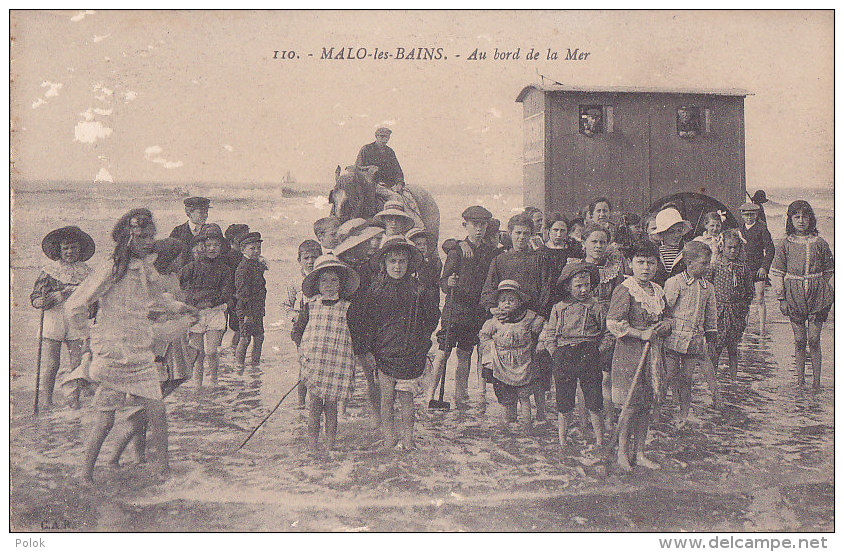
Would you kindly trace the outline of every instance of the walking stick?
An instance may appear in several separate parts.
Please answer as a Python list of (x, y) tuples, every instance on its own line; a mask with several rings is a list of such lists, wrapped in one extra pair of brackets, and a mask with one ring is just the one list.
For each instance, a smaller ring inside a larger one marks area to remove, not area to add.
[(615, 428), (612, 437), (609, 442), (611, 446), (618, 438), (620, 432), (621, 422), (627, 414), (629, 415), (630, 406), (635, 390), (638, 385), (651, 346), (651, 342), (649, 340), (645, 345), (634, 375), (633, 380), (620, 414)]
[(40, 314), (38, 337), (38, 346), (37, 350), (36, 371), (35, 394), (34, 403), (34, 414), (38, 414), (40, 380), (40, 378), (42, 351), (44, 316), (45, 311), (42, 307)]
[[(437, 410), (450, 411), (450, 403), (444, 400), (444, 391), (447, 368), (444, 364), (442, 374), (434, 381), (435, 385), (434, 390), (436, 390), (436, 385), (440, 385), (439, 392), (439, 400), (431, 399), (428, 405), (428, 410)], [(452, 321), (451, 316), (445, 332), (445, 341), (447, 349), (450, 344)], [(450, 313), (453, 315), (454, 308), (452, 300), (453, 287), (449, 286), (445, 302), (451, 306)]]
[(280, 400), (277, 404), (257, 426), (253, 429), (249, 435), (232, 453), (234, 453), (238, 451), (246, 445), (246, 444), (251, 438), (258, 430), (272, 415), (276, 411), (291, 392), (298, 387), (302, 380), (298, 380), (294, 386), (289, 389)]

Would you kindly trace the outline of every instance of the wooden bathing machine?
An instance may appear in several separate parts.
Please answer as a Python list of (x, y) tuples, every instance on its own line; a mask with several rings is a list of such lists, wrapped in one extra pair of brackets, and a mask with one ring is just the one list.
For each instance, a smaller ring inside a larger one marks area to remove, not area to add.
[(592, 199), (605, 195), (613, 201), (613, 211), (642, 213), (657, 209), (667, 202), (677, 203), (687, 220), (698, 222), (706, 210), (726, 209), (730, 225), (735, 225), (736, 219), (730, 212), (746, 201), (744, 115), (744, 101), (748, 93), (742, 90), (680, 90), (610, 87), (595, 88), (559, 85), (550, 86), (528, 85), (520, 92), (515, 101), (523, 103), (524, 125), (523, 189), (525, 206), (537, 206), (547, 212), (573, 213), (587, 206)]

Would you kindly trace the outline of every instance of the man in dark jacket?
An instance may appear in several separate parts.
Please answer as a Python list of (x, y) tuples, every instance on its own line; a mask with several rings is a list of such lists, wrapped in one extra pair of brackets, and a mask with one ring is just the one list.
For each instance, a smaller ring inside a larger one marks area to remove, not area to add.
[(741, 216), (745, 223), (739, 229), (745, 241), (746, 263), (749, 270), (754, 277), (755, 299), (759, 309), (760, 335), (764, 332), (766, 320), (766, 310), (764, 294), (765, 288), (768, 278), (768, 273), (772, 264), (775, 250), (771, 235), (766, 224), (758, 220), (761, 207), (757, 203), (747, 202), (740, 207)]
[(399, 191), (404, 185), (404, 176), (394, 150), (387, 146), (392, 131), (384, 127), (376, 129), (375, 142), (364, 145), (359, 152), (355, 165), (360, 168), (373, 166), (378, 168), (373, 176), (376, 183), (382, 183), (391, 188), (398, 185)]
[(251, 338), (253, 342), (252, 357), (252, 365), (257, 366), (260, 362), (264, 333), (263, 319), (265, 315), (265, 304), (267, 291), (265, 278), (263, 274), (267, 267), (260, 261), (262, 239), (260, 232), (250, 232), (243, 237), (240, 244), (244, 257), (236, 269), (234, 279), (236, 310), (240, 331), (240, 338), (235, 355), (238, 368), (244, 367), (246, 351)]

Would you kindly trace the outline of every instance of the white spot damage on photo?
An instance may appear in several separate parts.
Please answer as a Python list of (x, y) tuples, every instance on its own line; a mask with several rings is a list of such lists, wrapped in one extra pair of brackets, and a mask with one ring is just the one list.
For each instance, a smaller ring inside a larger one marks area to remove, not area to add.
[(75, 126), (74, 131), (75, 136), (74, 141), (78, 141), (84, 143), (94, 143), (96, 140), (108, 137), (112, 134), (112, 129), (104, 126), (101, 122), (97, 121), (92, 122), (88, 121), (81, 121)]
[(35, 109), (44, 104), (47, 103), (44, 99), (39, 97), (34, 100), (32, 104), (32, 109)]
[(127, 90), (124, 94), (124, 98), (127, 103), (137, 98), (138, 94), (139, 93), (129, 90)]
[(144, 151), (144, 156), (147, 160), (160, 165), (167, 169), (173, 169), (181, 167), (185, 164), (181, 161), (170, 161), (161, 156), (163, 149), (158, 145), (148, 146)]
[(44, 98), (54, 97), (58, 96), (58, 91), (63, 87), (63, 83), (56, 83), (48, 81), (44, 81), (40, 84), (42, 88), (47, 87), (48, 89), (44, 94)]
[(233, 146), (232, 146), (228, 144), (223, 144), (223, 149), (227, 150), (225, 151), (233, 152), (234, 150)]
[(498, 109), (494, 107), (492, 107), (486, 112), (497, 118), (501, 118), (502, 116), (502, 112)]
[(103, 167), (99, 171), (95, 177), (93, 182), (104, 182), (113, 183), (114, 181), (112, 176), (107, 169)]
[(79, 12), (75, 15), (70, 18), (70, 21), (74, 22), (78, 22), (83, 20), (87, 15), (92, 15), (96, 14), (96, 11), (92, 10), (84, 10), (86, 11), (81, 11)]
[(94, 108), (93, 111), (94, 114), (105, 116), (111, 115), (113, 111), (113, 109), (108, 109)]
[(97, 43), (102, 41), (110, 37), (112, 33), (110, 33), (106, 35), (95, 35), (93, 38), (93, 42)]

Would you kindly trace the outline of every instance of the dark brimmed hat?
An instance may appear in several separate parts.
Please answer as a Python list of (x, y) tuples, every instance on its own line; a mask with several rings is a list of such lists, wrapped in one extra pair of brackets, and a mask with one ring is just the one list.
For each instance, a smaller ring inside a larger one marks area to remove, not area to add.
[(383, 261), (386, 254), (397, 249), (405, 249), (410, 253), (409, 271), (415, 271), (424, 261), (421, 251), (411, 242), (401, 235), (393, 236), (385, 237), (382, 242), (379, 249), (375, 255), (375, 262), (380, 263)]
[(494, 294), (495, 300), (498, 301), (498, 298), (501, 292), (506, 291), (511, 291), (517, 294), (523, 303), (529, 303), (533, 298), (526, 292), (522, 288), (518, 281), (507, 279), (500, 282)]
[(597, 265), (580, 260), (566, 264), (557, 280), (556, 284), (558, 290), (563, 290), (567, 282), (576, 275), (584, 272), (589, 274), (591, 287), (597, 286), (600, 282), (600, 275)]
[(754, 202), (746, 202), (740, 206), (739, 211), (743, 212), (761, 211), (761, 206)]
[(328, 253), (317, 258), (314, 265), (314, 269), (303, 279), (302, 286), (303, 294), (308, 297), (312, 297), (318, 293), (318, 288), (319, 274), (326, 269), (333, 269), (339, 271), (343, 274), (341, 296), (347, 297), (353, 294), (358, 288), (360, 284), (360, 280), (356, 271), (348, 265), (339, 260), (333, 253)]
[(255, 243), (261, 243), (263, 240), (260, 232), (250, 232), (243, 236), (243, 237), (240, 241), (240, 245), (241, 247), (248, 244)]
[(465, 220), (484, 220), (489, 221), (493, 216), (491, 212), (483, 207), (478, 205), (474, 205), (467, 208), (463, 211), (461, 216)]
[(225, 240), (224, 235), (221, 228), (218, 224), (214, 223), (209, 223), (204, 225), (203, 225), (199, 233), (200, 238), (204, 240), (211, 239), (215, 238), (223, 241)]
[(768, 202), (765, 190), (758, 190), (754, 192), (751, 200), (753, 203), (762, 204)]
[(235, 241), (236, 237), (242, 236), (250, 232), (248, 224), (235, 223), (228, 226), (224, 234), (225, 238), (230, 241)]
[(95, 252), (95, 243), (91, 236), (76, 226), (68, 226), (53, 230), (46, 235), (42, 241), (42, 250), (49, 259), (58, 261), (61, 257), (61, 250), (60, 245), (61, 241), (75, 241), (79, 243), (81, 247), (80, 256), (80, 261), (86, 261), (90, 259)]
[(208, 209), (210, 205), (210, 199), (203, 197), (189, 197), (184, 200), (185, 207), (189, 209), (202, 208)]

